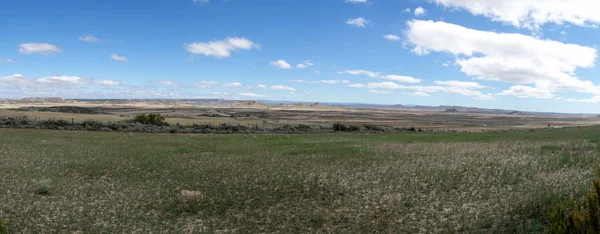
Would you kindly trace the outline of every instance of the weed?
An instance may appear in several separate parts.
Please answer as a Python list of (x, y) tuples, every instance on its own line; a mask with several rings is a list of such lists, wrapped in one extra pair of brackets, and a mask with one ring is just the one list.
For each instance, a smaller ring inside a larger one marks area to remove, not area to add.
[(41, 195), (49, 195), (51, 191), (52, 187), (52, 181), (49, 179), (42, 179), (37, 182), (37, 193)]

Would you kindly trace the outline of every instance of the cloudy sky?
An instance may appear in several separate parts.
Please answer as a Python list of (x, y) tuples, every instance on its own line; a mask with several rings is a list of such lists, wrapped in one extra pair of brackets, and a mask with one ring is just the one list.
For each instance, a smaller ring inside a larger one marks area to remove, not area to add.
[(597, 44), (600, 38), (600, 1), (594, 0), (324, 0), (158, 0), (154, 1), (88, 0), (2, 0), (0, 4), (0, 98), (58, 96), (66, 98), (204, 98), (255, 99), (392, 104), (451, 105), (542, 111), (600, 113), (600, 80), (596, 69)]

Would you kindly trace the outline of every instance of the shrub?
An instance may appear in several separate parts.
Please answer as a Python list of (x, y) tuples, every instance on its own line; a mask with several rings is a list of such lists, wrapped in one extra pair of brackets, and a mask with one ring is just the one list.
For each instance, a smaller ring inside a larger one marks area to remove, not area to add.
[(38, 185), (37, 192), (38, 194), (43, 195), (49, 195), (52, 188), (52, 181), (49, 179), (41, 179), (43, 180), (39, 180), (37, 184)]
[(4, 219), (0, 218), (0, 234), (8, 234), (7, 225), (6, 221)]
[(145, 115), (147, 114), (140, 114), (142, 115), (137, 115), (133, 120), (134, 123), (138, 123), (145, 124), (160, 126), (168, 126), (168, 124), (165, 119), (165, 117), (160, 115), (161, 114), (151, 114)]
[(571, 200), (567, 202), (560, 203), (554, 206), (549, 216), (550, 224), (548, 232), (551, 233), (600, 233), (600, 172), (597, 177), (593, 180), (592, 187), (588, 192), (583, 202), (578, 203)]
[(385, 130), (382, 127), (374, 125), (366, 124), (363, 125), (363, 126), (366, 130), (371, 131), (377, 131), (382, 132)]
[(345, 125), (340, 123), (334, 123), (332, 127), (333, 130), (336, 131), (342, 131), (346, 132), (359, 131), (361, 127), (349, 125)]
[(416, 128), (415, 127), (411, 127), (410, 130), (411, 132), (415, 132), (416, 130)]

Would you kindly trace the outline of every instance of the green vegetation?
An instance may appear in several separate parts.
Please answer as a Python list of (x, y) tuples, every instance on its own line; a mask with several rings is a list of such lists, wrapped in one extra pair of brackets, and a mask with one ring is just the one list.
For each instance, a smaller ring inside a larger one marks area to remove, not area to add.
[(97, 114), (99, 113), (91, 109), (83, 107), (71, 106), (54, 106), (52, 107), (42, 108), (38, 109), (38, 111), (45, 112), (56, 112), (67, 113), (86, 114)]
[(7, 224), (5, 220), (1, 218), (0, 219), (0, 234), (8, 234), (7, 228)]
[(51, 191), (52, 187), (52, 181), (49, 179), (41, 179), (43, 180), (39, 180), (37, 184), (38, 188), (37, 189), (37, 193), (41, 195), (49, 195)]
[[(561, 214), (565, 217), (579, 209), (581, 216), (588, 215), (588, 208), (573, 208), (568, 202), (590, 200), (586, 195), (600, 161), (600, 127), (473, 133), (432, 133), (428, 132), (277, 135), (227, 135), (161, 134), (13, 129), (0, 129), (0, 215), (10, 222), (7, 231), (12, 233), (66, 232), (102, 233), (121, 232), (187, 232), (307, 233), (322, 232), (345, 233), (458, 233), (538, 233), (554, 230), (552, 214)], [(39, 178), (52, 178), (51, 192), (45, 196), (36, 195)], [(563, 213), (557, 212), (558, 204), (565, 204)]]
[(142, 115), (137, 115), (133, 120), (133, 122), (143, 124), (159, 126), (168, 126), (168, 124), (165, 120), (165, 117), (164, 117), (159, 114), (140, 114)]
[(551, 233), (563, 234), (564, 233), (600, 233), (600, 170), (599, 175), (593, 180), (592, 187), (588, 192), (585, 198), (582, 202), (578, 202), (573, 199), (570, 199), (565, 202), (558, 203), (553, 209), (550, 214), (550, 219), (551, 221), (549, 231)]

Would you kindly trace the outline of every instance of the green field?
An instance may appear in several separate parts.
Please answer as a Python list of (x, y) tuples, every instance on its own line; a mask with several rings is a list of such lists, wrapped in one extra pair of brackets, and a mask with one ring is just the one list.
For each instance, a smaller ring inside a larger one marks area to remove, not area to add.
[[(554, 203), (570, 198), (581, 199), (589, 187), (600, 161), (600, 127), (589, 127), (531, 131), (464, 133), (327, 134), (315, 135), (207, 135), (112, 133), (75, 131), (0, 129), (0, 218), (6, 222), (9, 233), (44, 233), (81, 231), (85, 233), (212, 232), (269, 233), (328, 232), (340, 233), (491, 232), (543, 232), (548, 223), (547, 214)], [(196, 197), (182, 195), (181, 190), (199, 191)], [(42, 194), (40, 186), (48, 189), (49, 194)]]

